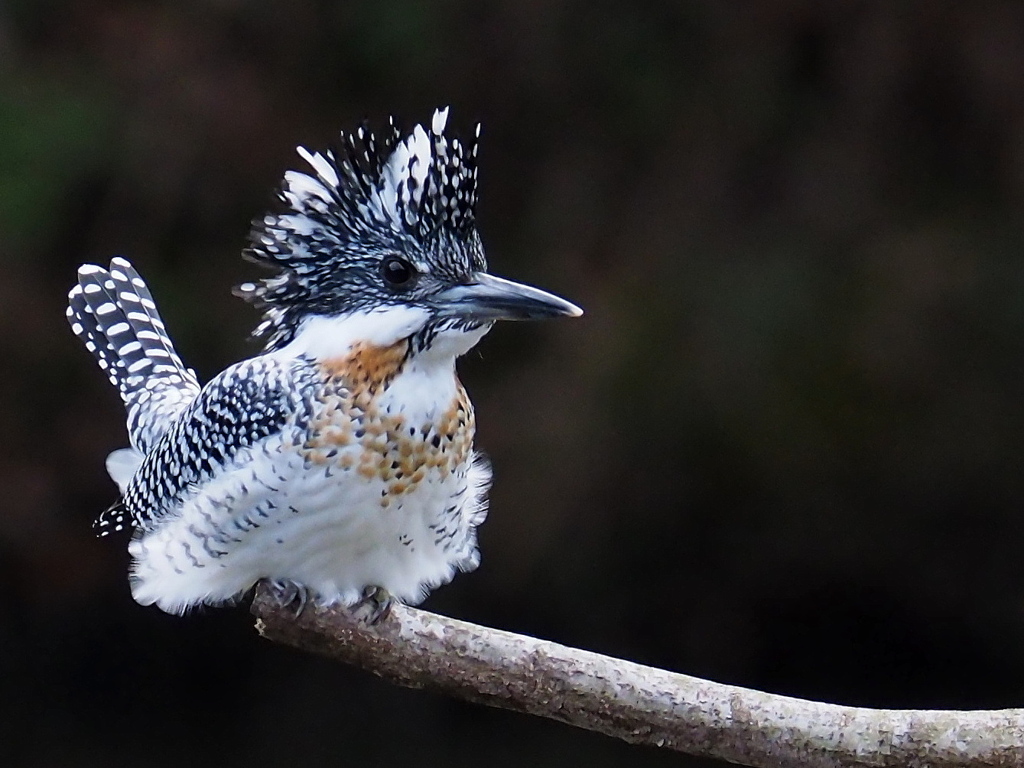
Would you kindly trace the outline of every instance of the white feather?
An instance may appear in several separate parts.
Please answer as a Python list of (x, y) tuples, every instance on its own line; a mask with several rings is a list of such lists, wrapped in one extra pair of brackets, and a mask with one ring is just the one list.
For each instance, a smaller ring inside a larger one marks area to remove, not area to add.
[[(425, 181), (434, 161), (432, 140), (422, 125), (416, 125), (409, 137), (397, 145), (384, 165), (381, 183), (370, 197), (371, 206), (381, 220), (390, 222), (393, 228), (402, 229), (403, 217), (410, 209), (410, 203), (419, 204), (423, 198)], [(444, 125), (444, 118), (439, 119), (439, 112), (434, 115), (433, 127)]]
[(290, 204), (298, 209), (309, 203), (318, 201), (329, 204), (332, 200), (331, 193), (319, 180), (298, 171), (287, 171), (284, 178), (287, 189), (283, 191)]
[(327, 159), (319, 153), (312, 153), (304, 147), (300, 146), (297, 149), (298, 154), (304, 158), (314, 169), (320, 177), (322, 179), (332, 186), (337, 187), (339, 183), (339, 179), (336, 172)]
[(445, 129), (449, 111), (449, 107), (446, 106), (443, 110), (439, 108), (435, 110), (432, 120), (432, 132), (437, 136), (441, 136)]
[(283, 358), (305, 355), (318, 359), (327, 359), (346, 354), (357, 341), (376, 346), (389, 346), (409, 336), (421, 328), (430, 316), (429, 309), (411, 306), (392, 306), (335, 317), (315, 316), (307, 318), (300, 327), (293, 341), (278, 353)]
[(141, 453), (133, 448), (123, 448), (111, 452), (106, 459), (106, 468), (110, 477), (118, 486), (119, 490), (123, 494), (132, 478), (144, 459)]

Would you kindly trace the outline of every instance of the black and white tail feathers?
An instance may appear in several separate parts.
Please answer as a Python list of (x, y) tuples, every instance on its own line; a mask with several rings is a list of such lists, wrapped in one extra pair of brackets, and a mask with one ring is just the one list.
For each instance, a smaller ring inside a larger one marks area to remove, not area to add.
[(177, 416), (199, 393), (200, 387), (194, 372), (185, 367), (174, 349), (146, 284), (127, 260), (117, 257), (111, 260), (109, 270), (89, 263), (78, 269), (78, 284), (70, 291), (67, 315), (73, 331), (93, 354), (113, 385), (118, 389), (126, 407), (128, 432), (133, 449), (114, 451), (107, 460), (108, 471), (123, 491), (141, 461)]

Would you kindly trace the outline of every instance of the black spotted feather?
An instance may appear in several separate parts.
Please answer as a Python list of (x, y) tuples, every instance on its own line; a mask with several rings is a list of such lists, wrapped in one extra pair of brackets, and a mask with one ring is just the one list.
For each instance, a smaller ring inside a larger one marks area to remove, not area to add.
[(80, 337), (119, 392), (128, 413), (128, 431), (132, 446), (141, 453), (147, 453), (167, 429), (176, 417), (199, 393), (200, 387), (194, 372), (184, 365), (175, 350), (147, 286), (127, 260), (117, 257), (112, 260), (109, 269), (87, 263), (79, 269), (78, 284), (70, 291), (67, 317), (75, 334)]

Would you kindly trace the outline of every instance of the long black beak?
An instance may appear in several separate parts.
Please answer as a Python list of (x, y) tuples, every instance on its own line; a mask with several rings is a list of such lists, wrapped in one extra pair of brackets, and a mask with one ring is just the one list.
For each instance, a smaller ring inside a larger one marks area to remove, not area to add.
[(581, 308), (555, 295), (533, 287), (511, 281), (482, 272), (473, 274), (471, 282), (454, 286), (438, 294), (434, 301), (440, 314), (461, 317), (475, 321), (486, 322), (503, 319), (508, 320), (530, 320), (562, 316), (577, 317), (584, 313)]

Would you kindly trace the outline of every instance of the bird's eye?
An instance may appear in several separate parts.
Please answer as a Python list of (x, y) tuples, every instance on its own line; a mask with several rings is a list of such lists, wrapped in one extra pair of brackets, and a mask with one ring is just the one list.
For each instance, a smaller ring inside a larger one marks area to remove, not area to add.
[(416, 281), (418, 274), (409, 262), (397, 256), (388, 256), (381, 262), (381, 274), (386, 285), (393, 290), (403, 291), (412, 287)]

